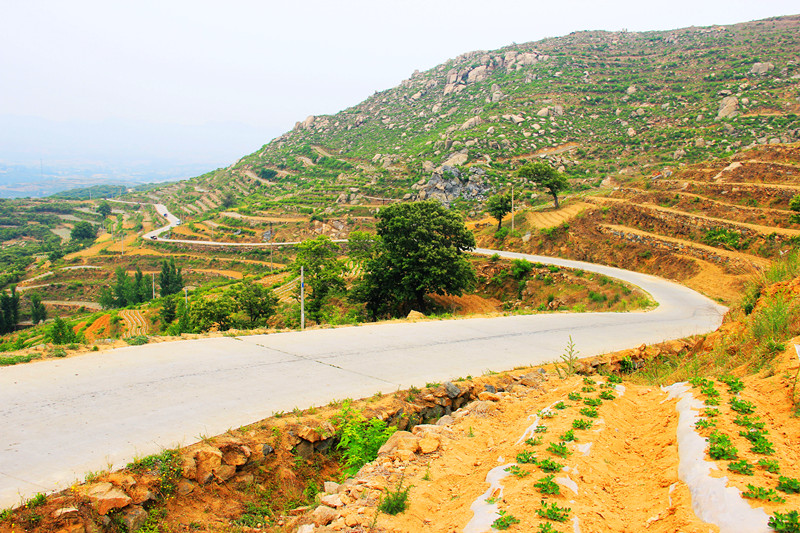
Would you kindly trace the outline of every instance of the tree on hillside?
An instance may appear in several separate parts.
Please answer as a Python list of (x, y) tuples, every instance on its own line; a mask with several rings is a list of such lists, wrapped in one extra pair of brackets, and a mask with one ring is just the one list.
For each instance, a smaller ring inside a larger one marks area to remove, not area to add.
[(358, 294), (365, 300), (368, 310), (373, 317), (404, 314), (413, 308), (424, 313), (427, 309), (424, 296), (429, 293), (458, 295), (472, 286), (475, 280), (475, 272), (463, 253), (475, 247), (474, 235), (467, 230), (460, 215), (447, 209), (435, 201), (394, 204), (384, 208), (378, 213), (377, 233), (380, 238), (374, 256), (367, 262), (362, 283), (357, 289)]
[(71, 343), (76, 341), (76, 335), (74, 331), (64, 320), (59, 317), (56, 317), (49, 331), (48, 336), (52, 343), (58, 345)]
[(47, 316), (47, 310), (42, 302), (39, 294), (34, 293), (30, 295), (31, 309), (31, 319), (33, 324), (35, 325), (46, 320)]
[(511, 212), (512, 207), (511, 196), (507, 192), (506, 194), (498, 194), (489, 198), (486, 203), (486, 208), (490, 215), (498, 221), (498, 232), (501, 228), (502, 220), (504, 216)]
[(79, 221), (74, 224), (69, 237), (73, 240), (92, 240), (96, 238), (96, 228), (91, 223), (84, 221)]
[(277, 306), (278, 300), (273, 291), (261, 284), (255, 283), (250, 280), (246, 280), (234, 287), (230, 291), (233, 299), (241, 310), (248, 315), (250, 326), (261, 326), (265, 325), (268, 318), (274, 314)]
[(353, 231), (349, 234), (347, 247), (348, 253), (348, 257), (356, 264), (363, 267), (368, 260), (372, 258), (376, 249), (379, 239), (375, 234), (357, 230)]
[(3, 291), (0, 295), (0, 334), (9, 333), (15, 331), (18, 321), (20, 295), (16, 293), (15, 286), (11, 285), (9, 293)]
[(103, 200), (98, 205), (96, 209), (97, 213), (101, 215), (103, 219), (104, 219), (110, 216), (112, 212), (112, 209), (110, 205), (107, 201)]
[(310, 319), (319, 322), (322, 307), (329, 295), (342, 291), (345, 287), (343, 276), (345, 269), (344, 262), (338, 259), (340, 251), (338, 245), (327, 236), (323, 235), (313, 239), (304, 241), (297, 246), (297, 254), (295, 262), (295, 270), (299, 273), (301, 265), (304, 269), (305, 281), (310, 290), (306, 296), (306, 303), (307, 313)]
[(161, 272), (159, 276), (160, 295), (163, 297), (180, 292), (183, 287), (183, 282), (181, 268), (175, 266), (174, 258), (170, 258), (167, 260), (163, 260), (161, 264)]
[(525, 163), (518, 171), (518, 175), (535, 183), (536, 185), (545, 189), (553, 196), (555, 208), (559, 208), (558, 193), (568, 187), (568, 182), (566, 177), (548, 164), (542, 161)]

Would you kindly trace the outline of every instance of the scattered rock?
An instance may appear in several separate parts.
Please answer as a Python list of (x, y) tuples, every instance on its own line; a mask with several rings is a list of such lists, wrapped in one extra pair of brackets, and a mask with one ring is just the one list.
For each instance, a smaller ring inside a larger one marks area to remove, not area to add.
[(440, 440), (434, 436), (426, 436), (419, 440), (419, 449), (422, 454), (427, 454), (431, 453), (435, 451), (439, 448), (440, 444)]
[(378, 456), (389, 454), (397, 450), (407, 450), (415, 453), (419, 448), (419, 438), (407, 431), (396, 431), (378, 451)]
[(335, 482), (330, 481), (326, 481), (325, 483), (324, 481), (324, 492), (331, 494), (338, 493), (339, 490), (341, 485)]
[(411, 310), (407, 316), (407, 319), (413, 320), (424, 319), (425, 317), (426, 316), (422, 313), (414, 310)]
[(437, 426), (448, 426), (454, 422), (456, 420), (450, 415), (445, 415), (440, 418), (436, 423)]
[(131, 507), (122, 512), (122, 524), (126, 526), (126, 530), (133, 532), (138, 530), (144, 525), (148, 518), (148, 512), (139, 506), (131, 506)]
[(738, 98), (734, 96), (728, 96), (722, 99), (716, 119), (718, 120), (728, 118), (732, 118), (738, 115)]
[(196, 465), (196, 474), (195, 479), (200, 485), (205, 484), (212, 480), (214, 470), (222, 465), (222, 453), (218, 448), (205, 444), (196, 449), (194, 454), (194, 458)]
[(321, 503), (329, 507), (336, 508), (342, 507), (344, 505), (341, 498), (339, 494), (328, 494), (321, 497), (320, 500)]
[(198, 483), (196, 483), (187, 479), (183, 479), (178, 482), (177, 487), (177, 491), (178, 495), (183, 496), (187, 495), (193, 492)]
[(762, 76), (773, 70), (775, 68), (773, 63), (769, 62), (757, 62), (753, 64), (750, 70), (750, 74), (758, 75)]
[(224, 482), (228, 480), (234, 476), (236, 472), (236, 467), (231, 465), (223, 464), (213, 470), (214, 477), (220, 482)]
[(325, 505), (320, 505), (311, 513), (311, 517), (315, 525), (320, 526), (326, 525), (330, 523), (334, 520), (339, 517), (339, 515), (336, 510), (332, 508)]
[(500, 400), (500, 397), (495, 393), (484, 391), (479, 394), (478, 398), (482, 401), (489, 401), (496, 402)]
[(74, 507), (65, 507), (55, 510), (52, 514), (53, 519), (66, 519), (78, 516), (80, 511)]
[(451, 400), (461, 395), (462, 392), (460, 388), (448, 380), (444, 385), (447, 395)]
[(85, 487), (85, 494), (91, 502), (92, 506), (97, 513), (101, 515), (106, 515), (110, 510), (122, 508), (131, 503), (131, 498), (121, 490), (115, 487), (110, 482), (103, 482), (94, 484)]

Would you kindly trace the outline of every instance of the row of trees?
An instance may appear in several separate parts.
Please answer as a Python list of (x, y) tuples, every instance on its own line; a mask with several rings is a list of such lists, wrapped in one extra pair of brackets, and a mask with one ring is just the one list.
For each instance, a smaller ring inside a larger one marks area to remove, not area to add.
[(18, 322), (19, 306), (19, 295), (16, 293), (15, 286), (11, 285), (9, 293), (3, 292), (0, 296), (0, 334), (5, 334), (15, 331)]
[[(152, 299), (154, 292), (154, 280), (146, 278), (138, 266), (133, 276), (128, 275), (124, 268), (118, 267), (115, 271), (115, 281), (111, 287), (104, 288), (100, 295), (99, 302), (103, 308), (107, 309), (125, 307), (148, 301)], [(173, 257), (161, 262), (161, 271), (159, 275), (159, 293), (162, 297), (171, 295), (180, 292), (183, 287), (182, 269), (176, 265)]]

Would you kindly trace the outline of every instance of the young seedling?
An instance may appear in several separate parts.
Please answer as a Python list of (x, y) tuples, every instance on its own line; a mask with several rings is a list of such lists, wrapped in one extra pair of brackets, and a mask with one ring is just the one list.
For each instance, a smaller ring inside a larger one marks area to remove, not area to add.
[(552, 460), (548, 459), (544, 459), (538, 463), (539, 468), (543, 471), (547, 473), (553, 473), (561, 471), (564, 466)]
[(701, 393), (709, 397), (716, 397), (720, 395), (719, 391), (716, 390), (713, 384), (714, 383), (709, 383), (701, 388)]
[(572, 421), (572, 428), (581, 430), (590, 429), (593, 425), (593, 421), (585, 419), (576, 419)]
[(705, 409), (702, 414), (704, 416), (710, 418), (716, 417), (720, 415), (720, 411), (717, 409)]
[(541, 418), (552, 418), (556, 416), (554, 412), (549, 409), (546, 408), (541, 410), (537, 412), (537, 415)]
[(546, 522), (539, 524), (537, 527), (537, 533), (558, 533), (558, 531), (553, 527), (551, 523), (547, 522)]
[(695, 428), (699, 429), (703, 429), (711, 427), (716, 427), (716, 422), (712, 420), (704, 419), (699, 419), (695, 424)]
[(571, 401), (580, 401), (582, 398), (580, 394), (581, 393), (573, 392), (568, 394), (568, 399)]
[(720, 378), (720, 381), (728, 385), (729, 391), (732, 394), (737, 394), (745, 389), (743, 382), (738, 378), (730, 376), (724, 376)]
[(595, 392), (596, 390), (596, 388), (592, 386), (583, 386), (581, 390), (585, 393)]
[(746, 427), (750, 429), (754, 429), (763, 430), (765, 426), (764, 422), (760, 421), (759, 417), (750, 417), (743, 415), (737, 415), (733, 422), (738, 425)]
[(567, 448), (566, 444), (561, 443), (555, 444), (557, 443), (550, 443), (546, 450), (560, 457), (565, 458), (572, 454)]
[(603, 401), (597, 398), (586, 398), (588, 399), (584, 399), (583, 403), (586, 405), (594, 407), (601, 406)]
[(584, 416), (591, 418), (597, 418), (599, 415), (596, 409), (592, 407), (585, 407), (580, 409), (580, 413)]
[(780, 476), (778, 486), (777, 484), (777, 489), (783, 492), (790, 493), (800, 493), (800, 482), (796, 479), (783, 476)]
[(710, 397), (705, 400), (705, 405), (710, 406), (719, 406), (720, 402), (718, 398), (712, 397)]
[(782, 532), (795, 533), (800, 532), (800, 517), (797, 511), (790, 511), (786, 513), (775, 512), (773, 516), (768, 519), (768, 526), (777, 532)]
[(766, 470), (771, 473), (776, 474), (780, 473), (780, 466), (777, 460), (762, 458), (756, 463), (760, 466)]
[(596, 385), (596, 382), (592, 379), (588, 377), (584, 377), (583, 380), (584, 385), (588, 385), (593, 386), (591, 385)]
[(402, 486), (403, 480), (401, 478), (395, 491), (388, 489), (378, 506), (379, 510), (387, 514), (396, 515), (406, 510), (409, 491), (412, 487), (411, 485), (403, 489)]
[(560, 495), (560, 488), (558, 484), (553, 481), (554, 475), (555, 474), (551, 474), (540, 479), (534, 485), (542, 494), (549, 495)]
[(529, 451), (524, 451), (517, 454), (516, 458), (516, 462), (524, 464), (536, 464), (537, 460), (534, 453)]
[(723, 434), (718, 431), (714, 431), (708, 438), (709, 446), (709, 455), (712, 459), (719, 460), (734, 460), (738, 458), (738, 450), (731, 444), (729, 437)]
[(541, 508), (537, 510), (537, 515), (543, 518), (548, 519), (553, 521), (564, 522), (568, 520), (571, 509), (559, 507), (555, 502), (548, 503), (544, 501), (541, 501)]
[(618, 384), (622, 382), (622, 378), (619, 376), (613, 374), (608, 376), (608, 382), (611, 383)]
[(559, 402), (553, 405), (554, 408), (560, 410), (566, 409), (568, 406), (562, 401)]
[(542, 425), (538, 425), (534, 430), (535, 433), (543, 433), (547, 432), (548, 429), (547, 426)]
[(517, 465), (512, 465), (504, 469), (505, 471), (514, 476), (520, 478), (526, 477), (531, 473), (523, 469)]
[(543, 440), (541, 436), (538, 436), (533, 438), (529, 438), (524, 441), (525, 444), (529, 446), (536, 446), (541, 444)]
[(492, 528), (498, 530), (507, 530), (511, 525), (516, 524), (520, 522), (520, 520), (505, 511), (499, 511), (500, 516), (492, 523)]
[(779, 496), (774, 489), (769, 489), (761, 487), (757, 487), (748, 483), (747, 488), (748, 490), (742, 493), (742, 496), (746, 498), (764, 500), (776, 503), (785, 503), (785, 499)]
[(732, 409), (737, 412), (744, 415), (748, 415), (754, 413), (757, 407), (752, 403), (748, 401), (739, 399), (734, 397), (735, 398), (731, 398), (729, 402)]
[(606, 400), (612, 400), (617, 399), (615, 395), (612, 391), (608, 390), (604, 390), (606, 391), (601, 392), (600, 397), (601, 399)]
[(560, 436), (560, 440), (564, 442), (571, 442), (579, 440), (575, 437), (574, 433), (574, 429), (570, 429)]
[(770, 455), (774, 454), (775, 450), (771, 442), (762, 436), (753, 442), (753, 445), (750, 449), (752, 452), (763, 455)]
[(745, 460), (741, 458), (741, 460), (734, 462), (729, 463), (728, 468), (730, 471), (738, 473), (744, 475), (753, 476), (753, 466)]

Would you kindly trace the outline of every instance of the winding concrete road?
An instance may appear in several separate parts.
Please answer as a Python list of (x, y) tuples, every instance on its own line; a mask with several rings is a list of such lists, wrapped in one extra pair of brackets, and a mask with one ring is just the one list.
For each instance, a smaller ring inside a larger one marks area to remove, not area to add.
[(121, 348), (109, 352), (0, 368), (0, 508), (19, 503), (21, 498), (63, 487), (83, 478), (87, 472), (124, 465), (131, 459), (257, 421), (276, 412), (324, 404), (334, 399), (357, 398), (447, 379), (557, 360), (571, 335), (582, 357), (711, 331), (720, 325), (725, 308), (687, 288), (652, 276), (580, 262), (499, 252), (503, 255), (602, 273), (642, 287), (661, 305), (650, 312), (569, 314), (563, 313), (407, 323), (383, 323), (344, 328), (237, 337), (226, 337)]

